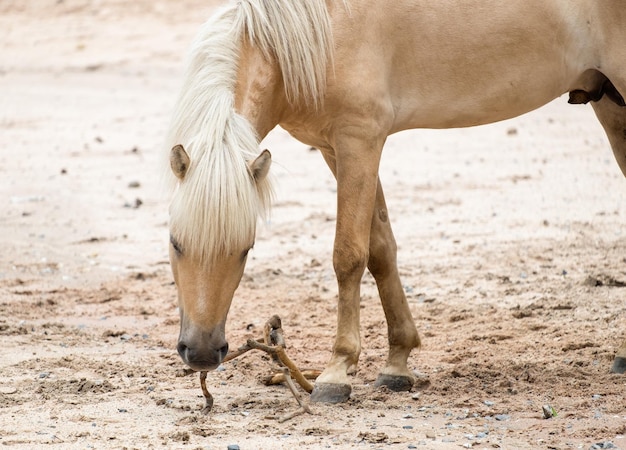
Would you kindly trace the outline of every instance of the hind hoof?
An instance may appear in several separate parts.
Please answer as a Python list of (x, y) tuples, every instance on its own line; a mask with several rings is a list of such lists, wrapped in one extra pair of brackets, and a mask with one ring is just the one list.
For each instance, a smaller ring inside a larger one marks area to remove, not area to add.
[(406, 391), (410, 391), (413, 386), (414, 382), (414, 378), (407, 376), (403, 376), (383, 374), (379, 374), (379, 375), (375, 383), (375, 387), (385, 386), (391, 390), (397, 392)]
[(351, 386), (348, 384), (324, 383), (316, 383), (309, 399), (313, 402), (332, 403), (340, 403), (348, 401), (351, 393)]
[(611, 372), (619, 374), (622, 374), (626, 373), (626, 358), (618, 357), (617, 356), (614, 360), (613, 365), (611, 369)]

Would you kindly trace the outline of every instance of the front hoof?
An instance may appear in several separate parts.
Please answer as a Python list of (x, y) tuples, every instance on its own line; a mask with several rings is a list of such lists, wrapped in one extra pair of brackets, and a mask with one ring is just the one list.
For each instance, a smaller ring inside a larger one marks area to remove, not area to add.
[(394, 375), (383, 374), (379, 374), (379, 375), (375, 383), (375, 387), (385, 386), (391, 390), (397, 392), (406, 391), (410, 391), (413, 386), (414, 382), (413, 378), (408, 376)]
[(619, 374), (623, 374), (626, 373), (626, 358), (619, 357), (615, 357), (611, 372)]
[(348, 401), (351, 393), (351, 386), (347, 384), (329, 383), (318, 382), (315, 385), (310, 397), (311, 402), (336, 403), (340, 403)]

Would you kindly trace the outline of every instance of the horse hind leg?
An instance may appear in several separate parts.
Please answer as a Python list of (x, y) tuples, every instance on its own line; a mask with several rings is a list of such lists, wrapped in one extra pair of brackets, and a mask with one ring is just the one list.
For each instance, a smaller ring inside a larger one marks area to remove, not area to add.
[(616, 85), (609, 81), (608, 86), (607, 95), (602, 96), (598, 101), (593, 101), (592, 106), (597, 117), (604, 129), (609, 141), (618, 164), (626, 177), (626, 106), (624, 106), (624, 93), (626, 93), (626, 79), (623, 83)]
[(368, 269), (375, 278), (387, 322), (388, 331), (389, 353), (386, 364), (376, 380), (376, 386), (386, 386), (393, 391), (405, 391), (410, 390), (414, 383), (416, 377), (407, 369), (407, 360), (412, 349), (420, 346), (420, 339), (399, 277), (396, 258), (397, 254), (397, 248), (389, 220), (383, 191), (379, 179), (377, 189), (375, 208), (371, 225)]
[[(619, 167), (626, 177), (626, 107), (623, 100), (626, 89), (626, 80), (622, 79), (620, 83), (611, 86), (614, 91), (606, 95), (596, 102), (592, 102), (592, 106), (596, 114), (606, 133)], [(611, 371), (615, 373), (626, 373), (626, 341), (617, 351)]]
[(611, 372), (615, 373), (622, 374), (626, 373), (626, 340), (618, 350), (615, 357), (611, 370)]

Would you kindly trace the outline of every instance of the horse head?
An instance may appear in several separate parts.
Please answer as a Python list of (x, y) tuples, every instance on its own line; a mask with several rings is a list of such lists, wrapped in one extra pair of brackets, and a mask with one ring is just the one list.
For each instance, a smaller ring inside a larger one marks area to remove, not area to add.
[[(228, 351), (228, 344), (225, 337), (225, 323), (234, 294), (243, 274), (248, 252), (254, 245), (256, 212), (251, 226), (240, 227), (238, 222), (251, 219), (245, 215), (238, 219), (236, 205), (220, 209), (220, 214), (231, 212), (230, 217), (205, 217), (211, 223), (198, 223), (198, 215), (190, 208), (197, 208), (188, 196), (199, 194), (190, 188), (202, 180), (188, 154), (180, 144), (171, 149), (170, 164), (172, 171), (179, 181), (179, 186), (172, 202), (170, 228), (170, 245), (169, 252), (171, 267), (178, 293), (178, 301), (181, 319), (177, 350), (183, 361), (192, 369), (199, 371), (213, 370), (222, 362)], [(264, 150), (257, 158), (245, 164), (245, 185), (237, 187), (239, 192), (255, 193), (268, 174), (271, 161), (270, 151)], [(224, 186), (203, 180), (204, 192), (219, 204), (224, 199)], [(209, 236), (201, 231), (208, 229), (212, 231)]]

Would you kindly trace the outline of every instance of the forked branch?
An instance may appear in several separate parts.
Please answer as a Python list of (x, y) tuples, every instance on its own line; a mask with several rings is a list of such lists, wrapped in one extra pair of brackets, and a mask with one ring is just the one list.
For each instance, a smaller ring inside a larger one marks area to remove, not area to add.
[[(278, 419), (280, 423), (304, 413), (312, 413), (309, 406), (301, 397), (293, 382), (293, 378), (308, 393), (312, 392), (313, 386), (307, 379), (315, 379), (320, 374), (320, 370), (312, 370), (300, 371), (287, 355), (285, 350), (286, 346), (280, 317), (274, 314), (266, 323), (264, 327), (264, 338), (255, 340), (248, 338), (246, 344), (231, 352), (224, 358), (224, 362), (230, 361), (252, 350), (260, 350), (268, 353), (279, 367), (279, 372), (266, 380), (266, 384), (274, 384), (285, 381), (300, 407), (299, 409)], [(213, 398), (206, 386), (207, 371), (200, 371), (200, 382), (205, 401), (205, 406), (201, 412), (208, 415), (213, 406)]]

